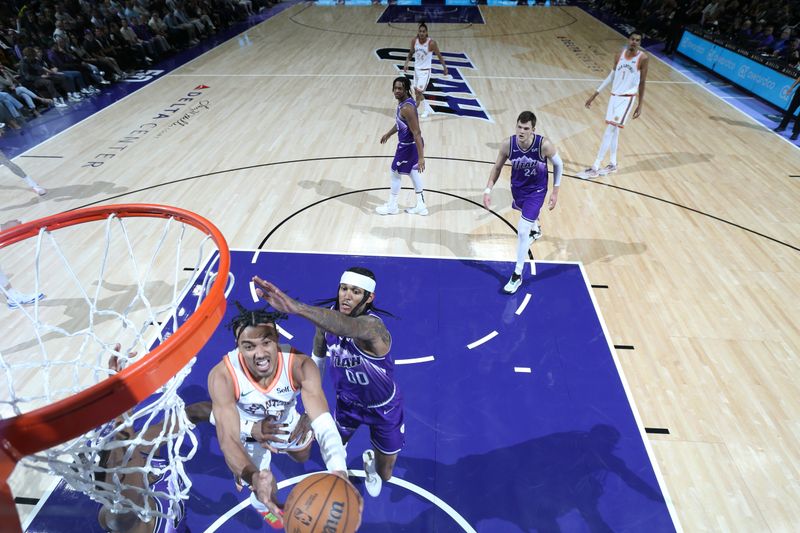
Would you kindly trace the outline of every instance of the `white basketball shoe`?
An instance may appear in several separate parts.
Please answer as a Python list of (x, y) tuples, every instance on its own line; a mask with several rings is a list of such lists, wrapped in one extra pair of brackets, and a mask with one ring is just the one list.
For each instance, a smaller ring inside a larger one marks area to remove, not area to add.
[(605, 176), (612, 173), (616, 172), (618, 170), (617, 165), (612, 164), (608, 164), (608, 165), (598, 170), (598, 174), (601, 176)]
[(373, 497), (377, 497), (380, 493), (382, 488), (382, 479), (376, 472), (374, 451), (371, 448), (363, 452), (362, 456), (364, 468), (366, 475), (365, 483), (368, 494)]
[(376, 207), (375, 211), (380, 215), (395, 215), (400, 213), (399, 209), (396, 205), (392, 206), (387, 203), (383, 205)]
[(591, 167), (576, 174), (576, 177), (583, 179), (591, 179), (596, 178), (601, 175), (598, 170)]
[(404, 212), (411, 214), (415, 214), (425, 216), (429, 214), (428, 210), (425, 204), (418, 204), (412, 208), (406, 208)]
[(34, 294), (36, 293), (25, 294), (14, 291), (9, 294), (7, 302), (9, 309), (15, 309), (19, 308), (23, 305), (29, 305), (45, 298), (43, 293)]
[(514, 273), (502, 290), (507, 294), (514, 294), (518, 290), (521, 285), (522, 281), (521, 275)]

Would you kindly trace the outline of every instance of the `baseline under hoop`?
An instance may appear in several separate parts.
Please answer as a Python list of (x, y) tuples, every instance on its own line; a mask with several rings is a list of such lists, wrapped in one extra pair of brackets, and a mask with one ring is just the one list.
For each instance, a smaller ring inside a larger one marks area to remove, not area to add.
[(225, 313), (225, 286), (229, 277), (230, 255), (227, 243), (219, 229), (206, 219), (190, 211), (174, 207), (151, 204), (122, 204), (92, 207), (63, 213), (24, 223), (0, 233), (0, 249), (25, 240), (75, 225), (115, 218), (155, 218), (171, 220), (193, 227), (214, 243), (218, 251), (217, 274), (196, 310), (171, 334), (150, 351), (124, 369), (77, 393), (56, 402), (10, 418), (0, 419), (0, 523), (3, 531), (22, 531), (8, 480), (17, 463), (23, 458), (76, 438), (121, 415), (149, 397), (189, 363), (212, 335)]

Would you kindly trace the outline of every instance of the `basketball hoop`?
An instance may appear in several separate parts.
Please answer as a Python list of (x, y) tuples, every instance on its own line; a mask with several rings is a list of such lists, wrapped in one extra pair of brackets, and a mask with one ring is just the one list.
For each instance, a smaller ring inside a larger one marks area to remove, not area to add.
[[(13, 271), (33, 277), (33, 289), (47, 293), (48, 299), (17, 310), (7, 318), (19, 321), (25, 317), (33, 328), (36, 341), (20, 342), (12, 352), (34, 344), (35, 354), (0, 354), (0, 441), (0, 522), (5, 530), (21, 530), (8, 479), (18, 462), (46, 464), (52, 473), (74, 473), (72, 483), (98, 501), (111, 505), (112, 510), (129, 509), (118, 499), (92, 493), (99, 484), (87, 471), (98, 470), (96, 451), (137, 441), (109, 440), (109, 435), (123, 426), (133, 429), (137, 413), (127, 412), (159, 391), (158, 398), (138, 410), (149, 418), (138, 422), (148, 426), (156, 415), (183, 428), (179, 433), (163, 435), (159, 444), (181, 444), (187, 432), (196, 449), (196, 442), (176, 391), (195, 356), (215, 330), (225, 313), (225, 286), (228, 280), (230, 257), (226, 241), (220, 231), (205, 218), (186, 210), (161, 205), (127, 204), (86, 208), (25, 223), (0, 233), (0, 252), (14, 247), (13, 262), (26, 254), (16, 253), (17, 244), (30, 239), (37, 245), (30, 265)], [(50, 323), (49, 295), (70, 284), (75, 285), (79, 297), (64, 306), (88, 305), (88, 317), (73, 318), (84, 326), (71, 331), (64, 324)], [(80, 276), (70, 263), (79, 263), (85, 272), (99, 266), (83, 260), (86, 238), (97, 225), (101, 223), (106, 242), (98, 277)], [(43, 393), (22, 393), (27, 381), (13, 375), (13, 371), (36, 373), (36, 378), (45, 382)], [(183, 267), (185, 248), (200, 240), (194, 269)], [(78, 250), (71, 258), (55, 238), (57, 230), (67, 242), (75, 237)], [(108, 354), (126, 358), (127, 366), (117, 373), (107, 368)], [(177, 308), (196, 283), (204, 290), (194, 291), (197, 301), (193, 309)], [(61, 380), (69, 369), (74, 382), (64, 387), (50, 385), (50, 369)], [(59, 360), (46, 350), (71, 344), (79, 346)], [(216, 246), (217, 257), (201, 272), (206, 246)], [(44, 256), (51, 249), (61, 272), (55, 274)], [(180, 463), (193, 455), (193, 449), (187, 457), (181, 458), (171, 475), (187, 479)], [(144, 506), (132, 508), (141, 517), (161, 514)], [(171, 266), (172, 289), (157, 275)], [(174, 240), (177, 251), (172, 266), (164, 255)], [(108, 279), (121, 276), (129, 266), (134, 278), (116, 283)], [(146, 232), (132, 235), (128, 226), (146, 225)], [(114, 350), (115, 336), (126, 339), (123, 350)], [(132, 295), (129, 302), (118, 294), (128, 290)], [(2, 397), (4, 385), (9, 389), (9, 400)], [(187, 226), (198, 230), (190, 236), (186, 237)], [(158, 322), (168, 325), (153, 332)], [(143, 255), (150, 258), (146, 265), (140, 260)], [(171, 463), (174, 450), (170, 448), (168, 458)], [(107, 269), (110, 255), (115, 264)], [(151, 228), (161, 224), (160, 234)], [(64, 230), (81, 224), (80, 229)], [(160, 237), (153, 247), (154, 235)]]

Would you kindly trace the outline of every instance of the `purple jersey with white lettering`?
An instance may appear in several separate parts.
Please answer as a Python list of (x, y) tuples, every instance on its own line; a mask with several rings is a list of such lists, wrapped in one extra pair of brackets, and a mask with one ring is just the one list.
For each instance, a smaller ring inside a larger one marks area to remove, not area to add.
[[(178, 501), (174, 510), (177, 515), (173, 518), (157, 517), (153, 533), (187, 533), (185, 514), (184, 501)], [(163, 475), (154, 480), (150, 480), (151, 491), (156, 494), (162, 493), (169, 494), (175, 494), (183, 491), (184, 484), (180, 476), (171, 477)], [(155, 471), (162, 471), (169, 466), (169, 460), (159, 457), (154, 457), (150, 462)], [(168, 514), (170, 502), (165, 498), (155, 498), (155, 507), (160, 513)], [(148, 455), (141, 452), (143, 456)]]
[[(385, 405), (393, 399), (397, 393), (397, 388), (393, 379), (394, 361), (390, 354), (383, 357), (375, 357), (366, 354), (357, 347), (353, 339), (346, 337), (342, 337), (326, 332), (325, 337), (327, 348), (327, 355), (337, 397), (348, 403), (368, 408), (375, 408)], [(374, 313), (367, 313), (371, 316), (378, 318)]]
[(512, 166), (511, 177), (511, 186), (515, 196), (541, 192), (542, 187), (546, 192), (548, 184), (548, 172), (546, 156), (541, 153), (541, 146), (544, 138), (540, 135), (534, 135), (533, 142), (527, 150), (523, 150), (518, 144), (517, 136), (511, 136), (510, 143), (509, 160)]
[(419, 155), (414, 137), (408, 125), (402, 117), (400, 112), (403, 106), (409, 105), (416, 114), (416, 105), (413, 98), (409, 98), (399, 103), (396, 112), (396, 126), (398, 134), (398, 142), (394, 158), (391, 165), (391, 170), (400, 174), (410, 175), (411, 172), (418, 169)]
[(416, 103), (414, 99), (410, 97), (399, 103), (396, 112), (396, 126), (398, 134), (398, 143), (405, 144), (414, 143), (414, 137), (406, 121), (402, 117), (401, 110), (404, 105), (410, 105), (412, 109), (416, 112)]
[(522, 217), (527, 220), (532, 222), (538, 219), (542, 207), (548, 190), (548, 173), (546, 157), (541, 152), (543, 137), (539, 135), (534, 135), (533, 141), (530, 147), (526, 150), (521, 149), (518, 144), (516, 135), (510, 138), (509, 159), (512, 165), (511, 178), (511, 190), (513, 199), (512, 208), (521, 211)]

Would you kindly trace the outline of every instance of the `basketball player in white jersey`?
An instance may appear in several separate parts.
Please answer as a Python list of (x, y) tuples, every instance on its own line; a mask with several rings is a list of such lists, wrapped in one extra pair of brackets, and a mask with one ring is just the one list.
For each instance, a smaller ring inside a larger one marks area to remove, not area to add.
[(448, 69), (436, 42), (428, 36), (428, 29), (425, 23), (421, 22), (418, 27), (418, 34), (412, 41), (404, 66), (404, 73), (408, 72), (409, 61), (414, 57), (414, 74), (413, 91), (418, 108), (421, 108), (421, 118), (427, 118), (431, 110), (430, 105), (424, 100), (424, 92), (427, 88), (431, 78), (432, 57), (435, 53), (442, 66), (444, 76), (448, 76)]
[[(630, 35), (627, 47), (617, 54), (612, 71), (585, 103), (585, 108), (590, 108), (593, 101), (606, 86), (611, 84), (611, 92), (605, 120), (607, 124), (596, 159), (591, 167), (577, 174), (579, 178), (590, 179), (617, 171), (617, 154), (619, 134), (631, 116), (634, 120), (641, 115), (643, 105), (649, 58), (647, 54), (640, 49), (642, 34), (634, 31)], [(610, 149), (610, 163), (601, 169), (604, 157)]]
[[(251, 487), (250, 503), (264, 518), (269, 525), (277, 529), (282, 527), (281, 512), (276, 501), (277, 482), (270, 470), (271, 453), (286, 453), (296, 461), (303, 462), (309, 458), (312, 439), (305, 420), (309, 421), (327, 469), (346, 478), (346, 458), (344, 446), (328, 407), (322, 388), (320, 372), (311, 358), (279, 344), (275, 320), (287, 316), (280, 313), (268, 313), (262, 310), (248, 311), (237, 303), (240, 313), (230, 324), (238, 347), (225, 355), (209, 374), (208, 383), (212, 404), (211, 422), (216, 425), (218, 438), (226, 463), (235, 476), (237, 487), (244, 485)], [(301, 391), (306, 414), (301, 416), (294, 407)]]

